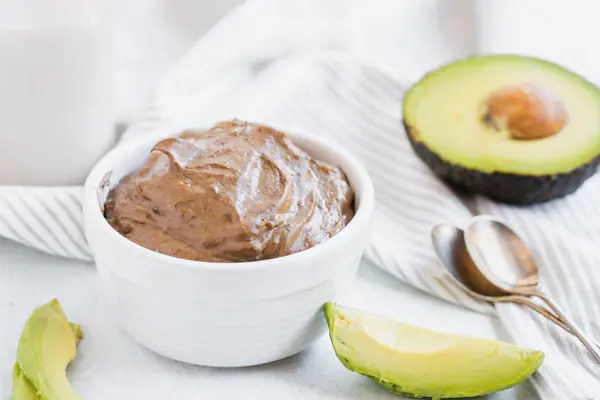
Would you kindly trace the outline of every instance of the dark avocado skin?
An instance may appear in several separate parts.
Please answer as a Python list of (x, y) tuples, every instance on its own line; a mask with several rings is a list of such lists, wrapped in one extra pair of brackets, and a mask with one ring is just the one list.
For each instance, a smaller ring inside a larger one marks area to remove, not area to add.
[(496, 201), (504, 203), (523, 206), (546, 202), (564, 197), (574, 192), (589, 178), (595, 173), (600, 160), (600, 155), (596, 157), (590, 162), (567, 173), (548, 175), (532, 176), (503, 173), (488, 173), (466, 168), (443, 160), (439, 155), (432, 151), (423, 143), (414, 139), (411, 127), (403, 120), (405, 131), (413, 149), (422, 161), (438, 176), (451, 185), (466, 192), (477, 193)]

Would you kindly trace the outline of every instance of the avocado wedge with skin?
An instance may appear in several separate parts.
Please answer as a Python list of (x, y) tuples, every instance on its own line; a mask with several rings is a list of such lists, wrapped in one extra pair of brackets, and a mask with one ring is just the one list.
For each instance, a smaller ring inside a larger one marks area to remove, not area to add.
[(435, 174), (452, 185), (468, 192), (478, 193), (501, 202), (523, 205), (543, 202), (563, 197), (575, 191), (595, 173), (600, 160), (600, 89), (580, 76), (558, 65), (537, 58), (514, 55), (490, 55), (470, 57), (444, 66), (424, 76), (406, 92), (403, 101), (403, 123), (409, 140), (415, 152)]
[(45, 400), (77, 400), (81, 399), (69, 383), (66, 374), (66, 369), (69, 363), (75, 358), (77, 345), (83, 335), (79, 325), (70, 323), (67, 318), (58, 300), (54, 299), (48, 303), (36, 308), (28, 319), (21, 335), (17, 352), (17, 362), (13, 369), (13, 387), (12, 400), (28, 400), (32, 399)]
[(333, 303), (326, 303), (325, 314), (333, 347), (338, 358), (347, 369), (371, 378), (391, 391), (400, 395), (417, 398), (426, 397), (434, 399), (473, 397), (492, 393), (512, 387), (524, 381), (540, 367), (544, 358), (544, 352), (520, 348), (510, 343), (452, 334), (440, 333), (401, 323), (385, 317), (350, 308), (341, 307)]

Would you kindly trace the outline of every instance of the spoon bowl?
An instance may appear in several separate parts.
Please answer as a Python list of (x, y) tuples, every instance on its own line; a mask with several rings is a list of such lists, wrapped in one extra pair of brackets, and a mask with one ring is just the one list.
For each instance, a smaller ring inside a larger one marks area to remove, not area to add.
[(465, 290), (471, 295), (486, 301), (494, 301), (495, 296), (502, 296), (505, 292), (496, 288), (477, 267), (467, 250), (463, 231), (457, 227), (447, 224), (441, 224), (434, 227), (431, 232), (432, 240), (436, 253), (457, 284)]
[[(468, 225), (464, 237), (466, 249), (474, 264), (476, 271), (471, 268), (468, 272), (473, 272), (477, 280), (470, 279), (474, 283), (473, 290), (483, 294), (494, 295), (489, 288), (503, 295), (518, 295), (536, 297), (543, 301), (569, 330), (590, 352), (600, 364), (600, 352), (591, 339), (587, 337), (575, 323), (565, 314), (557, 303), (545, 294), (538, 291), (539, 279), (538, 267), (531, 252), (523, 240), (500, 220), (488, 215), (482, 215), (473, 218)], [(479, 282), (485, 282), (485, 286), (478, 286)]]
[(496, 288), (477, 267), (471, 258), (466, 248), (463, 231), (455, 226), (444, 224), (439, 224), (432, 229), (431, 238), (436, 253), (449, 273), (450, 277), (456, 286), (475, 299), (492, 303), (513, 303), (527, 306), (568, 332), (574, 334), (570, 327), (564, 324), (562, 320), (551, 311), (535, 303), (525, 295), (504, 295), (502, 290)]
[(481, 278), (488, 282), (496, 293), (508, 294), (518, 292), (524, 294), (532, 294), (536, 292), (539, 284), (539, 276), (538, 267), (532, 254), (523, 240), (512, 230), (498, 219), (488, 215), (482, 215), (473, 218), (465, 231), (465, 241), (467, 251), (475, 265), (480, 271)]

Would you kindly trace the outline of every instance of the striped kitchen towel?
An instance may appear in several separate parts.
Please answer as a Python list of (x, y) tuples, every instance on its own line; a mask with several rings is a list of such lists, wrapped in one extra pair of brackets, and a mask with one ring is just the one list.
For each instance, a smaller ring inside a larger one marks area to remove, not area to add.
[[(541, 399), (600, 399), (600, 369), (576, 342), (544, 320), (515, 305), (498, 305), (494, 308), (471, 299), (452, 284), (434, 254), (430, 241), (430, 229), (436, 224), (444, 222), (463, 226), (470, 217), (479, 213), (493, 214), (502, 218), (529, 242), (536, 253), (547, 290), (588, 333), (600, 338), (600, 246), (600, 176), (593, 177), (577, 193), (562, 200), (526, 208), (518, 208), (494, 203), (480, 197), (460, 197), (437, 179), (413, 153), (401, 125), (401, 102), (406, 84), (393, 73), (348, 53), (344, 44), (348, 36), (342, 27), (331, 26), (331, 20), (311, 18), (299, 4), (297, 12), (277, 13), (266, 1), (254, 0), (237, 9), (221, 22), (184, 57), (157, 86), (155, 100), (148, 109), (124, 134), (120, 141), (134, 140), (141, 136), (159, 138), (174, 129), (211, 124), (221, 119), (238, 118), (301, 128), (335, 139), (356, 154), (369, 170), (377, 193), (377, 205), (371, 239), (366, 255), (373, 263), (402, 281), (441, 298), (481, 312), (497, 313), (517, 344), (544, 350), (547, 355), (546, 363), (532, 381)], [(81, 188), (24, 188), (0, 187), (0, 235), (52, 254), (92, 261), (82, 228)], [(311, 30), (306, 30), (306, 21), (312, 21)]]

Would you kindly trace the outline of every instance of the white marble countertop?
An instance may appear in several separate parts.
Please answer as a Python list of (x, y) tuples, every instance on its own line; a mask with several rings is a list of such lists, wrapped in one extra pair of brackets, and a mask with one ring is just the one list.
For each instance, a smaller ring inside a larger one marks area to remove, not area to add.
[[(339, 363), (326, 336), (304, 353), (278, 362), (262, 366), (237, 369), (214, 369), (186, 365), (163, 358), (139, 346), (119, 330), (103, 307), (98, 291), (98, 279), (93, 265), (46, 255), (0, 239), (0, 268), (2, 272), (0, 283), (0, 385), (0, 398), (8, 398), (11, 388), (11, 372), (20, 333), (26, 320), (33, 308), (55, 297), (59, 298), (69, 318), (81, 324), (86, 336), (79, 345), (78, 356), (68, 371), (74, 386), (86, 400), (125, 399), (162, 400), (172, 398), (179, 389), (186, 393), (195, 393), (194, 398), (216, 400), (244, 399), (249, 400), (313, 399), (328, 400), (372, 399), (398, 399), (368, 379), (348, 371)], [(405, 322), (443, 331), (463, 333), (492, 338), (506, 338), (499, 320), (456, 307), (406, 286), (369, 265), (362, 265), (354, 287), (339, 301), (344, 304), (361, 307), (395, 317)], [(496, 400), (535, 399), (531, 387), (526, 383), (516, 388), (487, 398)], [(125, 381), (130, 389), (127, 393), (115, 389), (124, 385), (115, 383)]]

